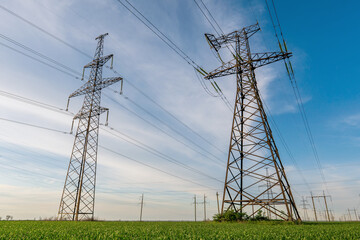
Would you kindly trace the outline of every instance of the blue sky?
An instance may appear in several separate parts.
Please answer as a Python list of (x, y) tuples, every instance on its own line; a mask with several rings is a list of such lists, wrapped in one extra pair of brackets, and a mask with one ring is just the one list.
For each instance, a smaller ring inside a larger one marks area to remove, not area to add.
[[(80, 1), (68, 0), (55, 3), (49, 0), (13, 1), (5, 0), (1, 5), (93, 56), (96, 44), (95, 37), (105, 32), (110, 33), (105, 42), (105, 53), (114, 53), (114, 67), (125, 79), (124, 96), (120, 96), (109, 90), (105, 90), (102, 105), (110, 108), (110, 125), (122, 132), (187, 164), (220, 179), (224, 179), (226, 158), (232, 115), (221, 101), (206, 94), (198, 82), (192, 68), (162, 42), (123, 7), (115, 1)], [(289, 49), (293, 52), (294, 69), (327, 183), (328, 193), (332, 195), (331, 208), (339, 218), (345, 211), (345, 207), (359, 207), (358, 173), (360, 169), (358, 161), (360, 138), (357, 133), (360, 127), (360, 111), (356, 109), (359, 101), (359, 70), (354, 59), (360, 49), (355, 46), (360, 35), (357, 20), (358, 3), (351, 1), (282, 1), (274, 0)], [(208, 216), (216, 213), (215, 191), (221, 192), (223, 184), (182, 169), (117, 138), (102, 129), (100, 133), (100, 145), (179, 176), (209, 186), (205, 188), (172, 177), (111, 153), (103, 148), (99, 148), (96, 207), (96, 216), (105, 219), (137, 219), (139, 211), (139, 196), (145, 192), (144, 219), (153, 220), (160, 219), (193, 220), (192, 198), (195, 193), (200, 198), (204, 193), (209, 197)], [(31, 128), (1, 121), (0, 152), (0, 216), (13, 215), (16, 219), (55, 216), (57, 210), (74, 136)], [(297, 203), (312, 190), (316, 195), (325, 190), (301, 120), (283, 63), (277, 63), (256, 71), (261, 93), (297, 162), (298, 169), (289, 158), (279, 140), (278, 145)], [(1, 53), (0, 90), (5, 91), (64, 108), (69, 94), (82, 85), (81, 81), (25, 57), (0, 45)], [(138, 0), (131, 2), (195, 61), (209, 71), (219, 66), (204, 38), (204, 32), (214, 32), (192, 1), (148, 1)], [(259, 21), (262, 31), (256, 34), (251, 41), (253, 51), (274, 51), (278, 50), (264, 1), (224, 1), (206, 0), (205, 2), (225, 32), (229, 32)], [(0, 24), (1, 33), (80, 72), (89, 59), (1, 9), (3, 20)], [(48, 110), (0, 96), (1, 117), (67, 131), (71, 125), (71, 116)], [(125, 81), (129, 81), (224, 152), (220, 152), (195, 135), (143, 96)], [(231, 103), (234, 98), (235, 83), (231, 76), (217, 81)], [(198, 151), (192, 150), (142, 120), (116, 103), (113, 99)], [(183, 134), (184, 138), (134, 105), (132, 100)], [(81, 105), (82, 97), (71, 101), (70, 111), (77, 112)], [(209, 153), (224, 162), (219, 164), (209, 160)], [(299, 171), (304, 175), (311, 188), (305, 186)], [(104, 78), (115, 74), (104, 69)], [(189, 138), (201, 147), (194, 146)], [(1, 42), (13, 46), (1, 38)]]

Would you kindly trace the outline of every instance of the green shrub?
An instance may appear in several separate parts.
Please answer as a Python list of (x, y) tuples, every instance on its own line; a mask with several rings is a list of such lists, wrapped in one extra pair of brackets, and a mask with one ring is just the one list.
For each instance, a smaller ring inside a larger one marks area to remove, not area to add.
[(248, 219), (248, 215), (245, 213), (243, 213), (237, 212), (232, 209), (226, 211), (222, 214), (218, 214), (214, 215), (213, 220), (219, 222), (232, 222), (246, 220)]

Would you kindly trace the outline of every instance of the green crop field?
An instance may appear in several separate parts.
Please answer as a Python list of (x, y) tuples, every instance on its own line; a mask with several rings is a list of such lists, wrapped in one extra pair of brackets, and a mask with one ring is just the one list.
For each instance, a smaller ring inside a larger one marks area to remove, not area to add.
[(244, 223), (186, 222), (67, 222), (45, 221), (0, 221), (0, 239), (248, 239), (349, 239), (360, 239), (360, 223), (305, 223), (298, 225), (280, 222), (248, 222)]

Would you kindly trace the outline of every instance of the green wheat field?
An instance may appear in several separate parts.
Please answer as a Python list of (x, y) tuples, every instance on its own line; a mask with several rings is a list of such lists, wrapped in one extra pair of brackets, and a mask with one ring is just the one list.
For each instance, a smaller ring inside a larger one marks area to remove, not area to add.
[(297, 224), (282, 222), (255, 222), (233, 223), (201, 222), (68, 222), (46, 221), (0, 221), (0, 239), (248, 239), (246, 240), (255, 239), (360, 239), (360, 222), (313, 223), (307, 223)]

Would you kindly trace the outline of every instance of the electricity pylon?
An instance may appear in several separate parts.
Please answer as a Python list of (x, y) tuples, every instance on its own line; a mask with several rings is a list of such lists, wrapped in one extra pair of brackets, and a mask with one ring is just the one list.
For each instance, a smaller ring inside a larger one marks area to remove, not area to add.
[(58, 220), (88, 220), (93, 219), (94, 215), (95, 188), (96, 178), (97, 155), (98, 145), (98, 135), (100, 115), (109, 110), (100, 106), (101, 98), (101, 90), (123, 79), (120, 77), (106, 78), (102, 79), (102, 68), (107, 61), (113, 58), (112, 54), (103, 57), (104, 37), (108, 35), (107, 33), (97, 37), (98, 42), (93, 61), (84, 66), (84, 73), (87, 68), (91, 69), (88, 81), (76, 91), (69, 96), (69, 100), (74, 97), (85, 95), (83, 105), (79, 112), (74, 116), (73, 123), (77, 118), (79, 121), (65, 182), (58, 212)]
[[(210, 73), (206, 73), (204, 78), (209, 80), (220, 77), (231, 75), (236, 75), (237, 87), (227, 166), (222, 205), (222, 213), (229, 209), (233, 209), (237, 212), (245, 213), (247, 209), (255, 208), (256, 210), (248, 215), (252, 217), (261, 210), (270, 211), (272, 215), (284, 220), (301, 220), (277, 149), (260, 96), (255, 75), (255, 69), (290, 57), (291, 53), (285, 52), (250, 53), (249, 38), (260, 30), (259, 24), (255, 24), (219, 37), (209, 34), (204, 34), (212, 49), (213, 48), (217, 53), (222, 46), (235, 45), (233, 59)], [(264, 191), (258, 189), (262, 184), (267, 186)], [(267, 197), (273, 192), (277, 192), (272, 198)], [(269, 175), (265, 174), (265, 168), (269, 168)]]

